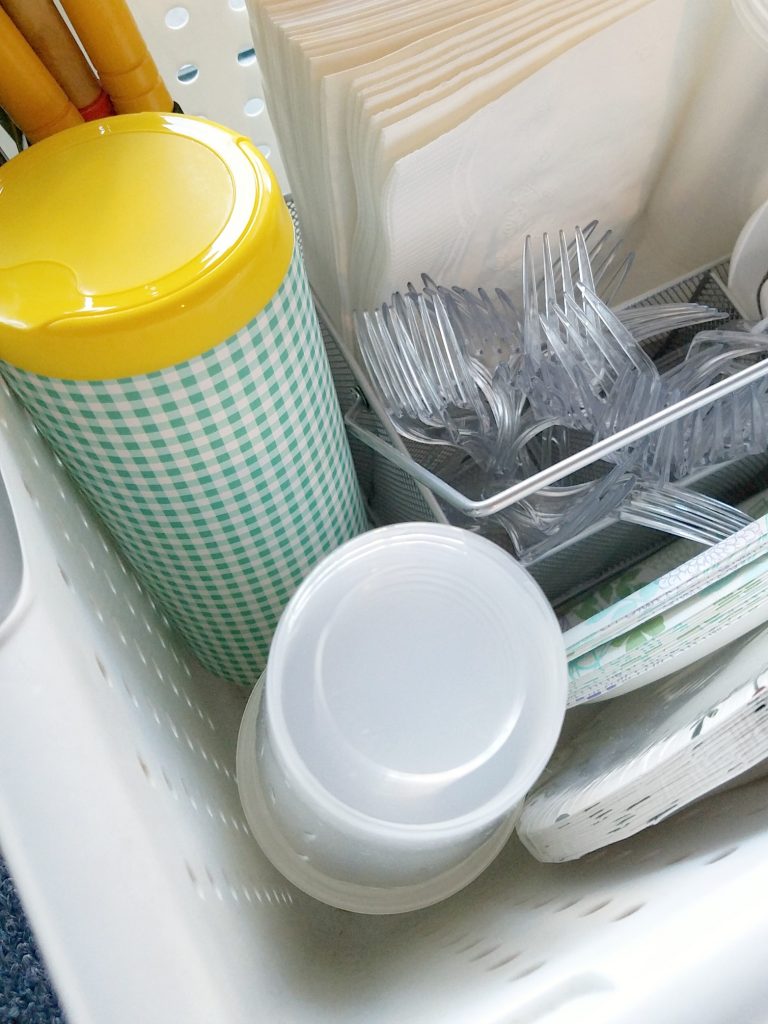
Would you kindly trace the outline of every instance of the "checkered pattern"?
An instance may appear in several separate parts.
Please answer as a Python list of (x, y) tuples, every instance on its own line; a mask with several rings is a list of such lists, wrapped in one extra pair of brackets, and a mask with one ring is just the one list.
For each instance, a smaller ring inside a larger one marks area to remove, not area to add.
[(173, 367), (134, 378), (93, 382), (51, 379), (3, 365), (7, 379), (112, 532), (126, 556), (206, 667), (233, 682), (252, 683), (264, 667), (270, 640), (282, 609), (307, 572), (328, 552), (366, 527), (365, 516), (324, 347), (300, 256), (295, 252), (285, 280), (267, 307), (239, 332), (203, 355)]

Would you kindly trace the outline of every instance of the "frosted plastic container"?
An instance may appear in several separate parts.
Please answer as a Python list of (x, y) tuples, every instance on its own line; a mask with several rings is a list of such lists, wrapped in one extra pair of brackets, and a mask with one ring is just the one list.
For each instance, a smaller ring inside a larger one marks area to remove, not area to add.
[(263, 686), (250, 700), (240, 733), (237, 778), (246, 816), (261, 847), (276, 867), (307, 893), (342, 909), (368, 913), (398, 913), (435, 903), (465, 886), (487, 866), (510, 837), (522, 799), (549, 759), (564, 719), (567, 671), (563, 640), (551, 607), (536, 583), (507, 553), (483, 538), (447, 525), (414, 523), (377, 529), (344, 545), (312, 572), (289, 604), (276, 630)]

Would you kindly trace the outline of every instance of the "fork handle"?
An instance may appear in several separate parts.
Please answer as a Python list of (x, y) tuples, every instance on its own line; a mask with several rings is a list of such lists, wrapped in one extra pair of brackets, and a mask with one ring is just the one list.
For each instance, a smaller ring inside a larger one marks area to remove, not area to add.
[(751, 517), (727, 504), (709, 496), (670, 485), (659, 487), (640, 485), (634, 489), (616, 512), (620, 520), (648, 527), (708, 546), (727, 538), (753, 521)]

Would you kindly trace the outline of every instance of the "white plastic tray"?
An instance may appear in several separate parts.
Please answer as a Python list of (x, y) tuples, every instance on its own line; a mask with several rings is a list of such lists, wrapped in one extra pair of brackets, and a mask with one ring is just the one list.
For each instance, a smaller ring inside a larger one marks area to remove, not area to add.
[[(768, 975), (764, 967), (768, 922), (763, 894), (768, 848), (768, 785), (760, 782), (719, 795), (630, 841), (570, 865), (538, 865), (514, 841), (486, 874), (462, 894), (437, 907), (401, 918), (364, 918), (324, 908), (287, 885), (262, 857), (243, 820), (233, 775), (236, 732), (246, 695), (208, 676), (185, 652), (119, 559), (26, 418), (0, 383), (0, 467), (24, 559), (20, 575), (10, 518), (0, 498), (0, 569), (7, 584), (0, 595), (0, 719), (0, 839), (71, 1024), (323, 1024), (648, 1024), (755, 1024), (768, 1018)], [(189, 1), (188, 50), (162, 25), (167, 8), (151, 0), (135, 0), (136, 11), (162, 68), (196, 60), (202, 80), (230, 13), (228, 0)], [(201, 113), (236, 124), (224, 88)]]
[(233, 771), (236, 732), (245, 694), (210, 677), (190, 659), (121, 563), (21, 410), (0, 384), (0, 467), (16, 522), (24, 563), (20, 592), (0, 634), (0, 831), (2, 844), (72, 1024), (208, 1024), (248, 1022), (513, 1022), (757, 1021), (768, 1002), (768, 977), (763, 967), (768, 920), (761, 895), (768, 848), (768, 788), (760, 783), (722, 795), (629, 842), (571, 866), (539, 866), (514, 842), (489, 872), (462, 894), (432, 910), (393, 919), (363, 918), (327, 909), (289, 887), (270, 867), (250, 837), (239, 806)]

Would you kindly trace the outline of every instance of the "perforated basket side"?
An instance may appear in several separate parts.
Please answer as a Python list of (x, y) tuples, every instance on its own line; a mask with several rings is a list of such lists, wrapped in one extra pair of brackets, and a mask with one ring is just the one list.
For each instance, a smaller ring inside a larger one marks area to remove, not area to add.
[(168, 1024), (249, 1024), (278, 1020), (299, 1024), (434, 1024), (510, 1024), (515, 1020), (553, 1024), (637, 1024), (650, 1018), (671, 1024), (759, 1020), (768, 996), (762, 961), (768, 926), (759, 893), (768, 851), (768, 788), (761, 782), (707, 801), (627, 842), (570, 865), (538, 865), (515, 841), (473, 886), (440, 906), (413, 915), (377, 920), (334, 911), (300, 894), (267, 864), (242, 817), (234, 775), (234, 753), (244, 694), (203, 671), (160, 617), (23, 412), (0, 383), (0, 465), (24, 556), (23, 586), (0, 630), (0, 838), (71, 1024)]

